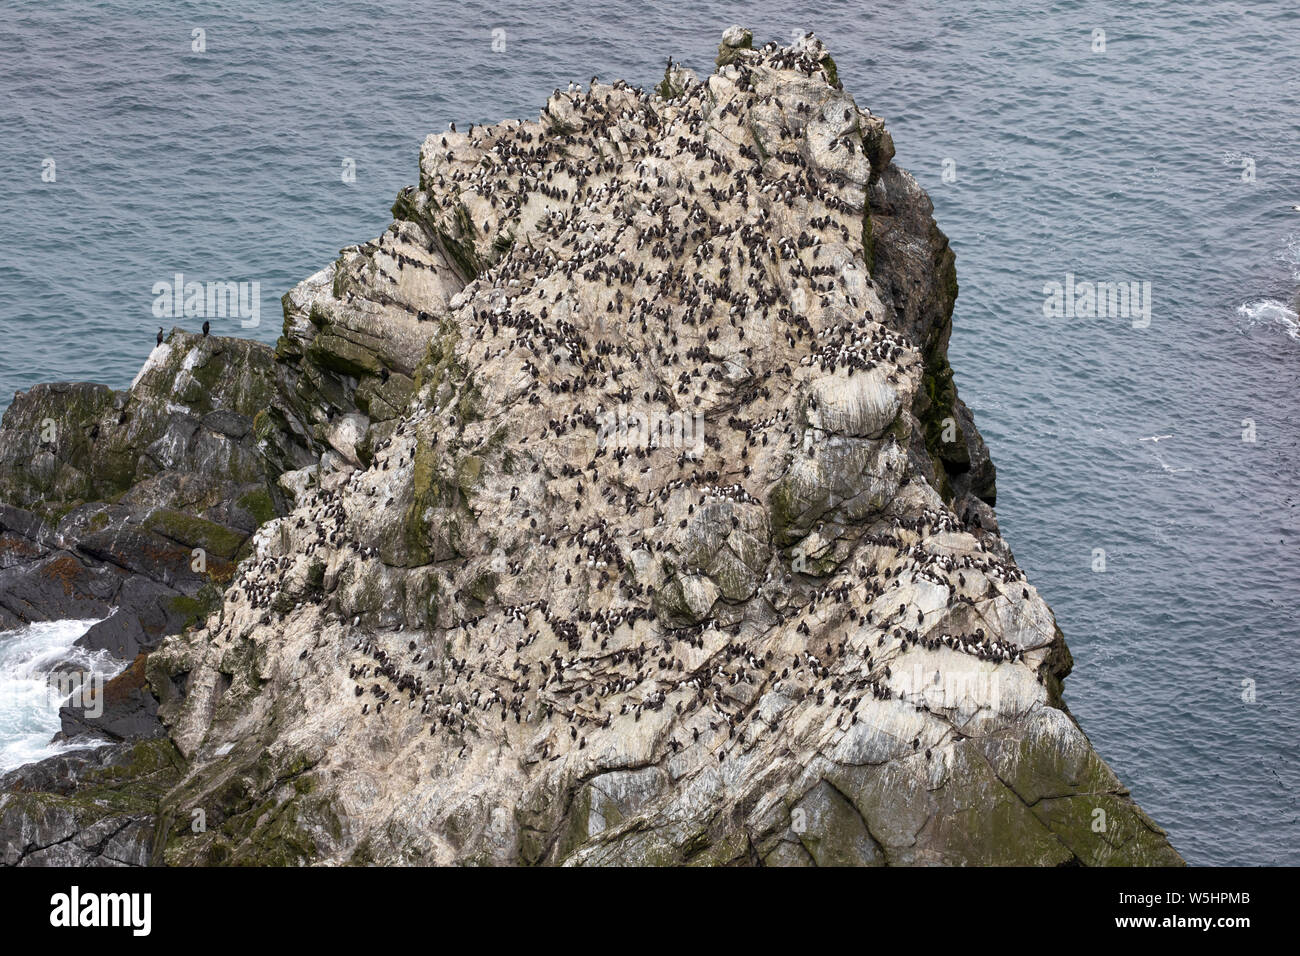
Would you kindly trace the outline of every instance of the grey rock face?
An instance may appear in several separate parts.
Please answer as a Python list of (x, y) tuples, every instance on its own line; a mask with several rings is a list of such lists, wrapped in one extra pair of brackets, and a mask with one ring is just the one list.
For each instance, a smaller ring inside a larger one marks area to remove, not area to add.
[[(399, 195), (393, 226), (288, 293), (269, 418), (184, 421), (153, 443), (155, 461), (180, 462), (202, 428), (217, 441), (258, 440), (277, 511), (243, 544), (213, 612), (148, 655), (142, 666), (184, 770), (158, 799), (155, 863), (818, 864), (1179, 863), (1178, 856), (1089, 744), (1060, 699), (1070, 657), (1052, 616), (996, 532), (994, 468), (945, 359), (956, 284), (953, 256), (916, 181), (896, 167), (884, 123), (854, 103), (817, 38), (754, 50), (747, 31), (729, 31), (707, 81), (670, 66), (656, 96), (619, 83), (553, 95), (537, 121), (433, 134), (422, 147), (419, 185)], [(94, 475), (56, 459), (38, 480), (80, 490)], [(28, 825), (16, 808), (0, 834)], [(209, 821), (202, 834), (187, 825), (197, 810)], [(17, 515), (23, 541), (42, 533)]]
[(160, 796), (179, 782), (181, 759), (167, 740), (152, 741), (70, 752), (0, 775), (0, 864), (11, 866), (141, 866), (150, 864)]

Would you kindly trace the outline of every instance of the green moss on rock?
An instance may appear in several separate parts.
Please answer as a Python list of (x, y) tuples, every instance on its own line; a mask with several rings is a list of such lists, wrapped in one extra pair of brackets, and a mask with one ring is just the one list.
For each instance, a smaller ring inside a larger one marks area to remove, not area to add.
[(276, 517), (277, 513), (273, 500), (268, 490), (264, 488), (257, 488), (238, 498), (238, 504), (250, 513), (260, 526)]
[(228, 560), (233, 558), (247, 537), (245, 533), (202, 518), (171, 509), (164, 508), (153, 511), (143, 522), (145, 527), (172, 540), (191, 548), (201, 548), (210, 555), (214, 555)]

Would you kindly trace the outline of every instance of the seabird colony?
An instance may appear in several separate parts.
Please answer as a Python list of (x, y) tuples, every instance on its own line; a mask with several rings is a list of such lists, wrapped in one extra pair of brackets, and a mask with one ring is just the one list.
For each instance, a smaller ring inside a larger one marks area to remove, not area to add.
[[(683, 754), (683, 767), (715, 766), (783, 732), (813, 736), (828, 748), (859, 723), (912, 728), (900, 745), (924, 761), (969, 730), (988, 701), (943, 689), (947, 670), (1035, 683), (1053, 624), (996, 535), (963, 523), (916, 469), (918, 435), (905, 420), (925, 371), (917, 346), (891, 327), (892, 312), (868, 272), (863, 225), (870, 166), (864, 135), (876, 121), (831, 82), (819, 41), (748, 51), (705, 82), (670, 68), (664, 95), (618, 83), (555, 91), (538, 119), (431, 135), (423, 150), (417, 207), (449, 223), (481, 269), (444, 310), (418, 311), (434, 339), (409, 410), (364, 467), (323, 477), (290, 516), (263, 528), (227, 594), (221, 624), (232, 641), (303, 619), (330, 649), (312, 674), (325, 698), (349, 697), (355, 721), (447, 752), (449, 773), (469, 747), (507, 743), (528, 763), (579, 760), (590, 746)], [(703, 440), (689, 448), (660, 432), (644, 442), (601, 431), (616, 408), (700, 417)], [(423, 268), (442, 251), (431, 234), (428, 260), (379, 241), (364, 247), (375, 288)]]

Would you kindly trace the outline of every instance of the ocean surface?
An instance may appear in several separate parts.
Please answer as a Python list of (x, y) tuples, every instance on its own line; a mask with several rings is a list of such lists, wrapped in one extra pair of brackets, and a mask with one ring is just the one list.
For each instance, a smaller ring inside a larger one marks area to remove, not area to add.
[[(274, 341), (280, 329), (279, 296), (351, 244), (381, 233), (399, 188), (416, 181), (418, 145), (428, 131), (535, 115), (552, 89), (596, 76), (652, 86), (669, 57), (708, 73), (723, 28), (741, 22), (762, 42), (813, 29), (825, 40), (857, 102), (889, 120), (900, 163), (926, 187), (957, 254), (960, 289), (949, 358), (999, 469), (998, 517), (1019, 561), (1054, 609), (1076, 661), (1066, 700), (1097, 748), (1192, 864), (1300, 864), (1300, 570), (1300, 323), (1300, 143), (1300, 7), (1293, 3), (910, 2), (580, 3), (492, 2), (91, 2), (7, 0), (0, 12), (0, 409), (17, 389), (53, 379), (129, 384), (154, 343), (153, 287), (182, 272), (186, 280), (260, 282), (260, 325), (219, 320), (214, 331)], [(1051, 282), (1149, 282), (1150, 318), (1044, 315)], [(0, 722), (0, 753), (12, 753), (29, 723)]]

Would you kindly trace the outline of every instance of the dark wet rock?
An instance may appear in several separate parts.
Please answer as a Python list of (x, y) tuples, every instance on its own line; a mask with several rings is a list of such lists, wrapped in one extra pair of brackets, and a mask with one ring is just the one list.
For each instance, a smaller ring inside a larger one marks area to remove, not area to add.
[[(130, 388), (119, 392), (101, 386), (69, 383), (38, 386), (16, 395), (0, 426), (0, 629), (37, 621), (102, 618), (78, 643), (129, 662), (207, 615), (253, 530), (285, 509), (290, 499), (278, 479), (287, 470), (315, 463), (320, 451), (308, 438), (277, 429), (270, 420), (296, 420), (292, 371), (277, 361), (273, 350), (257, 343), (174, 331), (153, 352)], [(128, 694), (109, 694), (104, 715), (93, 720), (65, 712), (64, 733), (114, 740), (159, 735), (155, 701), (143, 679), (142, 664), (130, 670), (142, 679)]]
[(157, 716), (158, 703), (145, 679), (146, 654), (140, 653), (124, 671), (105, 683), (101, 690), (88, 701), (93, 707), (102, 702), (102, 713), (97, 715), (85, 706), (63, 707), (60, 712), (62, 728), (58, 737), (63, 740), (73, 740), (81, 738), (105, 738), (116, 741), (141, 740), (163, 736), (165, 731)]

